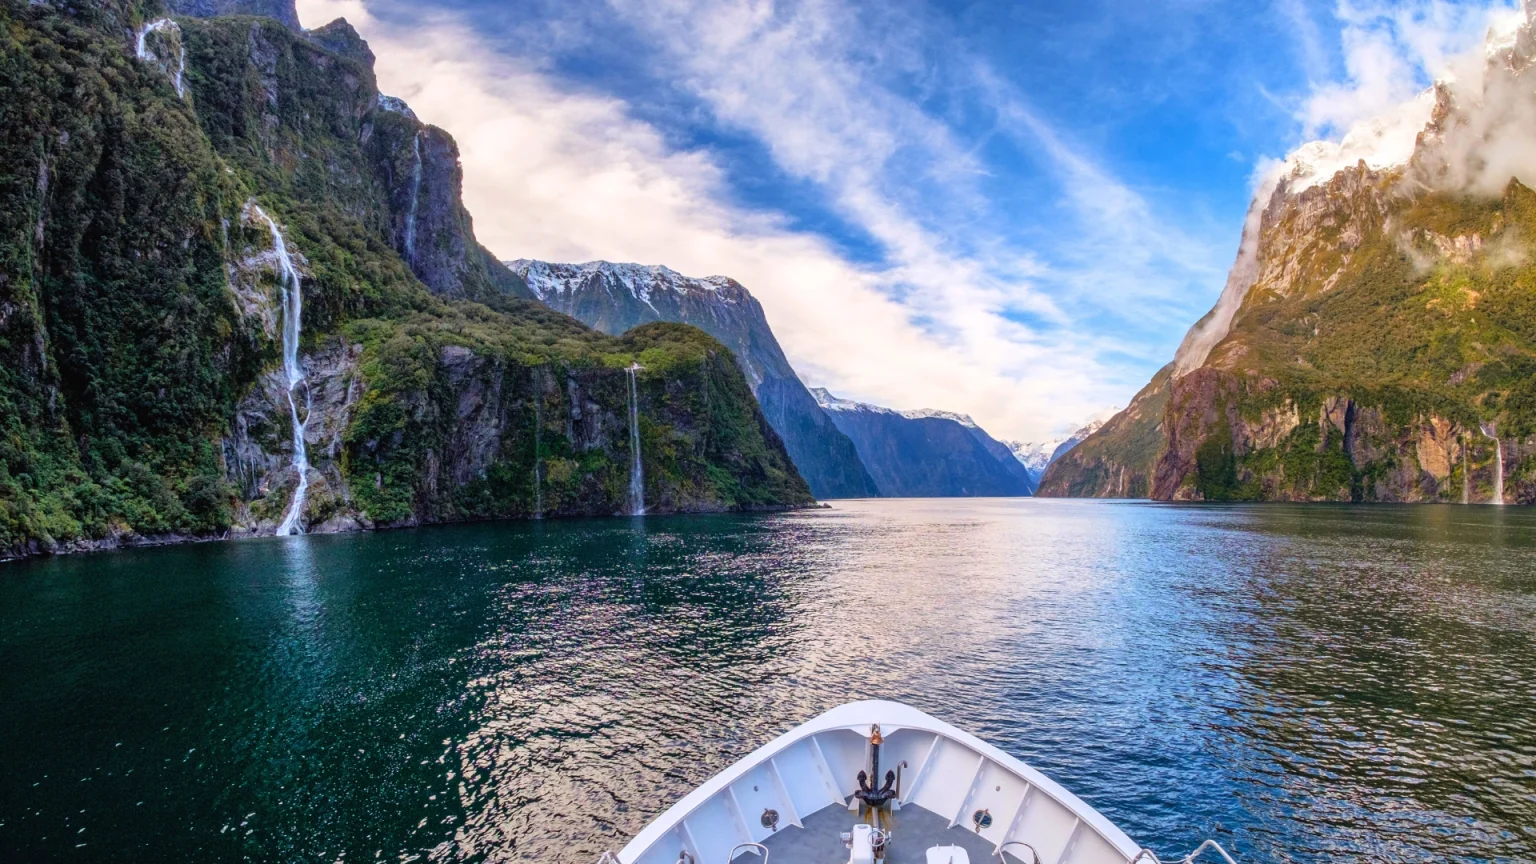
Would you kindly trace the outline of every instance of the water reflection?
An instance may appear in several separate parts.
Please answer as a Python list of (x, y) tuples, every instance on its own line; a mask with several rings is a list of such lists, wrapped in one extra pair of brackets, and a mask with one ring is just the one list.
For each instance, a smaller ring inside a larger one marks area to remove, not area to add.
[(782, 730), (847, 699), (875, 696), (905, 700), (978, 733), (1056, 777), (1143, 841), (1173, 854), (1213, 834), (1248, 861), (1532, 860), (1536, 819), (1536, 521), (1527, 511), (1484, 508), (1175, 507), (1032, 501), (885, 501), (779, 516), (539, 522), (159, 550), (22, 565), (0, 580), (0, 661), (9, 672), (0, 717), (0, 856), (32, 861), (62, 854), (60, 839), (80, 828), (116, 858), (397, 859), (581, 862), (618, 845), (677, 797)]

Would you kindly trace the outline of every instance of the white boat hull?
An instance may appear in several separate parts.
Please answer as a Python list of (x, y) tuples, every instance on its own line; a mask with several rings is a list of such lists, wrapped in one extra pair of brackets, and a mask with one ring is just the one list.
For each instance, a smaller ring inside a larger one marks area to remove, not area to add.
[[(1011, 860), (1030, 861), (1030, 848), (1042, 864), (1125, 864), (1139, 855), (1140, 847), (1111, 822), (1058, 784), (1011, 756), (965, 732), (910, 707), (887, 701), (865, 701), (840, 706), (790, 731), (747, 756), (686, 796), (640, 832), (617, 856), (621, 864), (674, 864), (691, 859), (698, 864), (720, 864), (773, 849), (776, 864), (841, 864), (851, 859), (838, 837), (861, 820), (858, 774), (869, 769), (872, 730), (877, 724), (881, 734), (880, 773), (902, 766), (890, 817), (893, 824), (886, 864), (926, 861), (929, 848), (950, 844), (969, 850), (970, 861), (996, 860), (1005, 843)], [(956, 864), (966, 856), (955, 852)]]

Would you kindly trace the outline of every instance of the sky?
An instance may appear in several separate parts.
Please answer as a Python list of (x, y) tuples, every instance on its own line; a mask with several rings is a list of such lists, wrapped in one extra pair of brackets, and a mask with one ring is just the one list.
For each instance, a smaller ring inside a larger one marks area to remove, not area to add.
[(730, 275), (753, 292), (801, 379), (845, 397), (901, 409), (935, 408), (966, 413), (1000, 439), (1039, 440), (1059, 436), (1129, 400), (1172, 355), (1187, 329), (1215, 303), (1234, 257), (1256, 179), (1305, 140), (1340, 138), (1352, 125), (1413, 97), (1457, 54), (1480, 42), (1493, 16), (1509, 16), (1515, 0), (868, 0), (297, 0), (304, 27), (347, 17), (376, 53), (379, 87), (458, 139), (476, 235), (501, 259), (659, 263), (691, 276)]

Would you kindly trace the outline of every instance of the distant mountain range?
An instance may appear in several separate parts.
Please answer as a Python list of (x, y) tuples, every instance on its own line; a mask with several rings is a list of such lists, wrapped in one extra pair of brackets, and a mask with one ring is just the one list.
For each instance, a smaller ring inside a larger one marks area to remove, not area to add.
[[(1051, 439), (1041, 442), (1029, 442), (1009, 441), (1003, 442), (1018, 461), (1025, 466), (1038, 490), (1040, 482), (1049, 466), (1072, 450), (1080, 443), (1104, 426), (1105, 420), (1096, 420), (1085, 425), (1068, 437)], [(1119, 410), (1111, 408), (1111, 412)]]
[(818, 499), (878, 497), (879, 490), (862, 463), (852, 442), (831, 422), (795, 374), (771, 330), (758, 301), (740, 284), (726, 277), (689, 278), (663, 266), (609, 263), (559, 264), (523, 259), (505, 262), (543, 304), (608, 334), (619, 335), (638, 325), (654, 322), (675, 322), (697, 326), (732, 350), (770, 425), (777, 431), (795, 465)]
[(1030, 471), (1005, 444), (991, 437), (966, 415), (934, 410), (901, 411), (838, 398), (824, 388), (813, 388), (811, 393), (841, 431), (851, 439), (883, 495), (890, 497), (1032, 496), (1036, 483)]
[(899, 411), (837, 399), (824, 390), (808, 391), (783, 353), (757, 300), (738, 281), (725, 277), (690, 278), (663, 266), (595, 262), (568, 265), (519, 258), (505, 264), (542, 303), (615, 336), (643, 323), (662, 321), (695, 325), (731, 348), (766, 417), (780, 435), (792, 460), (818, 498), (1016, 496), (1032, 495), (1039, 475), (1016, 459), (1008, 446), (986, 434), (969, 416), (939, 410)]

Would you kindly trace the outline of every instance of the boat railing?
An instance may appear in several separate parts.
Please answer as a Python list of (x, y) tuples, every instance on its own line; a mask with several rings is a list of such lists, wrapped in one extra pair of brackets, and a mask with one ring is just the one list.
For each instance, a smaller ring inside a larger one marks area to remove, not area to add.
[(726, 864), (730, 864), (735, 858), (738, 850), (747, 849), (752, 849), (757, 851), (761, 856), (763, 864), (767, 863), (769, 856), (769, 851), (767, 847), (761, 843), (751, 842), (739, 843), (732, 848), (727, 858)]
[(596, 864), (623, 864), (615, 853), (610, 850), (602, 852)]
[[(1179, 860), (1178, 864), (1191, 864), (1208, 850), (1212, 850), (1217, 854), (1228, 864), (1238, 864), (1215, 839), (1207, 839), (1192, 852)], [(1143, 847), (1127, 864), (1138, 864), (1138, 862), (1147, 861), (1153, 864), (1164, 864), (1152, 850)]]
[[(1011, 847), (1021, 847), (1030, 851), (1030, 864), (1041, 864), (1038, 853), (1033, 846), (1022, 841), (1009, 841), (1004, 843), (996, 850), (999, 860), (1006, 864), (1007, 860), (1003, 854)], [(1015, 856), (1022, 858), (1015, 853)]]

